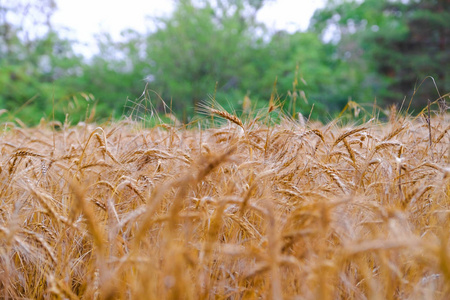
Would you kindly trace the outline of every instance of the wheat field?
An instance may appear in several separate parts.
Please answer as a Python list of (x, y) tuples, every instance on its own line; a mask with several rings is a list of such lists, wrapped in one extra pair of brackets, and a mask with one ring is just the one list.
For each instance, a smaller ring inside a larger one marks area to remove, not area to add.
[(342, 125), (336, 119), (325, 125), (313, 122), (300, 122), (284, 116), (278, 123), (269, 126), (265, 118), (243, 120), (222, 110), (210, 110), (216, 116), (228, 122), (220, 126), (187, 129), (180, 125), (161, 124), (150, 129), (128, 120), (103, 126), (82, 123), (72, 126), (43, 122), (36, 128), (25, 128), (9, 123), (2, 124), (0, 174), (0, 298), (5, 299), (450, 299), (450, 206), (449, 123), (445, 114), (429, 119), (402, 116), (392, 111), (389, 120), (382, 122), (375, 118), (360, 125)]

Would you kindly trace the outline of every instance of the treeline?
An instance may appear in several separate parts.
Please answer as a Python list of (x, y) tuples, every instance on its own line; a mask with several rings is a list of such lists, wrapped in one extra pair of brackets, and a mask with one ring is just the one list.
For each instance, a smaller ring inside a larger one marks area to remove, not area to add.
[(411, 110), (423, 107), (427, 102), (445, 98), (449, 88), (449, 63), (450, 9), (448, 0), (394, 1), (382, 0), (348, 1), (329, 0), (324, 9), (317, 10), (307, 32), (272, 32), (256, 20), (256, 14), (268, 0), (181, 0), (176, 2), (175, 11), (169, 17), (154, 19), (156, 30), (144, 34), (131, 30), (124, 31), (120, 42), (115, 41), (106, 32), (98, 37), (98, 52), (88, 59), (73, 51), (77, 41), (65, 39), (52, 24), (51, 17), (57, 8), (53, 0), (25, 1), (0, 4), (0, 108), (3, 112), (1, 118), (10, 120), (19, 119), (28, 124), (35, 124), (43, 117), (63, 121), (68, 116), (73, 123), (90, 117), (102, 120), (138, 112), (145, 115), (150, 106), (157, 111), (171, 110), (180, 120), (187, 121), (194, 115), (197, 103), (214, 98), (225, 107), (232, 108), (239, 113), (265, 106), (270, 99), (283, 105), (283, 109), (292, 114), (299, 112), (308, 115), (312, 109), (312, 117), (331, 118), (351, 100), (360, 104), (376, 102), (381, 105), (411, 103)]

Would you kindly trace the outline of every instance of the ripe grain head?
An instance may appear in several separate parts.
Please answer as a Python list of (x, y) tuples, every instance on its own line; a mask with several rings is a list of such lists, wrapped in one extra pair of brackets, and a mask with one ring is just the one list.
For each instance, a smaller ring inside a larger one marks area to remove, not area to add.
[(216, 106), (206, 111), (238, 125), (184, 130), (179, 125), (144, 129), (129, 121), (102, 127), (86, 124), (75, 127), (62, 126), (57, 130), (45, 124), (38, 129), (18, 128), (4, 133), (1, 140), (0, 177), (0, 283), (4, 297), (43, 298), (47, 297), (76, 298), (108, 297), (159, 298), (268, 298), (272, 297), (329, 299), (356, 298), (425, 298), (445, 299), (449, 292), (448, 235), (443, 229), (450, 227), (448, 123), (431, 126), (432, 152), (428, 130), (419, 119), (400, 118), (393, 110), (388, 124), (366, 124), (341, 128), (334, 123), (327, 126), (309, 122), (300, 125), (292, 118), (284, 118), (280, 124), (270, 125), (262, 115), (248, 123)]

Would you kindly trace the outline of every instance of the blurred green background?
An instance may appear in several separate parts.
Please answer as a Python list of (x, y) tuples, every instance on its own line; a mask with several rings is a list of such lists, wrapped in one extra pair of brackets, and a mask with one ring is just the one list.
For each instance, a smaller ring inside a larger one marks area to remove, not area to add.
[[(311, 117), (324, 120), (334, 118), (349, 102), (371, 105), (375, 102), (382, 107), (411, 102), (411, 111), (419, 111), (429, 101), (435, 101), (449, 91), (450, 85), (450, 5), (448, 0), (395, 1), (381, 0), (350, 1), (328, 0), (325, 7), (316, 11), (307, 30), (295, 32), (279, 31), (271, 34), (266, 26), (256, 20), (255, 15), (268, 1), (262, 0), (176, 1), (174, 12), (169, 16), (151, 19), (157, 29), (145, 34), (131, 29), (123, 31), (121, 42), (114, 41), (107, 32), (97, 37), (99, 51), (87, 59), (73, 50), (78, 41), (64, 38), (50, 20), (58, 8), (53, 0), (30, 1), (34, 10), (25, 10), (22, 2), (0, 1), (0, 108), (2, 121), (20, 120), (29, 125), (37, 124), (41, 119), (63, 121), (68, 117), (70, 122), (115, 119), (132, 114), (148, 114), (150, 108), (163, 114), (170, 111), (180, 120), (187, 122), (196, 115), (195, 106), (213, 98), (227, 109), (233, 109), (238, 115), (267, 105), (271, 96), (283, 104), (283, 109), (290, 114), (301, 113), (307, 117), (314, 106)], [(28, 14), (39, 22), (40, 34), (35, 34), (15, 20)]]

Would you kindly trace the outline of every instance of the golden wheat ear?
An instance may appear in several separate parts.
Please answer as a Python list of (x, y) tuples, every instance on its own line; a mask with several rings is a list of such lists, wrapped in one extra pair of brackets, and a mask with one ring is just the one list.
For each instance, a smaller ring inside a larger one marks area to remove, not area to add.
[(449, 229), (450, 223), (450, 126), (447, 118), (440, 118), (432, 123), (401, 114), (385, 124), (370, 121), (362, 125), (343, 124), (337, 119), (326, 125), (305, 118), (305, 125), (289, 116), (271, 122), (258, 120), (270, 119), (267, 108), (244, 121), (214, 101), (204, 106), (204, 114), (229, 122), (228, 126), (193, 127), (176, 126), (176, 118), (166, 115), (172, 122), (148, 128), (130, 120), (102, 127), (91, 124), (70, 127), (67, 122), (57, 130), (47, 123), (39, 128), (21, 128), (11, 123), (0, 124), (0, 299), (42, 299), (49, 298), (86, 299), (254, 299), (258, 298), (271, 299), (449, 299), (450, 285)]
[(209, 116), (216, 116), (222, 119), (228, 120), (229, 121), (239, 126), (240, 127), (244, 130), (245, 130), (243, 122), (236, 116), (226, 111), (217, 101), (211, 100), (211, 103), (204, 102), (199, 104), (198, 103), (197, 110), (200, 114), (208, 115)]

